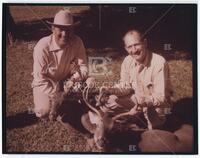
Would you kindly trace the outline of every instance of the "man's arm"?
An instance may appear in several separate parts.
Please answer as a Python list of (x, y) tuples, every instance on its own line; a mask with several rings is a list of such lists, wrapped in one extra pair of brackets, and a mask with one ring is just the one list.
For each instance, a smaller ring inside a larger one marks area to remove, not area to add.
[(169, 98), (171, 86), (170, 84), (169, 73), (169, 69), (168, 64), (166, 61), (163, 66), (158, 72), (155, 76), (154, 79), (154, 84), (153, 93), (152, 95), (154, 99), (154, 103), (155, 107), (157, 104), (158, 106), (163, 105), (163, 104), (168, 102), (167, 98)]
[(50, 96), (54, 94), (56, 89), (56, 85), (54, 83), (47, 75), (48, 62), (46, 53), (41, 46), (42, 45), (36, 45), (35, 49), (34, 47), (33, 58), (34, 61), (33, 66), (33, 75), (34, 79), (33, 83), (33, 87), (34, 87), (38, 86), (36, 87), (40, 88), (41, 91)]
[(151, 95), (150, 95), (145, 98), (147, 104), (152, 104), (154, 106), (159, 106), (157, 107), (163, 106), (167, 106), (168, 102), (168, 97), (169, 99), (171, 84), (170, 86), (169, 74), (169, 70), (167, 62), (165, 62), (154, 74), (153, 78), (152, 93)]
[(115, 95), (120, 97), (121, 96), (125, 96), (131, 94), (133, 91), (133, 89), (130, 82), (129, 66), (129, 63), (127, 59), (128, 58), (125, 58), (121, 66), (120, 81), (120, 83), (116, 85), (115, 85), (113, 89), (111, 89), (111, 93)]
[(77, 57), (76, 55), (78, 62), (78, 64), (82, 78), (85, 79), (88, 77), (88, 73), (87, 60), (86, 51), (83, 43), (81, 39), (79, 39), (78, 42)]

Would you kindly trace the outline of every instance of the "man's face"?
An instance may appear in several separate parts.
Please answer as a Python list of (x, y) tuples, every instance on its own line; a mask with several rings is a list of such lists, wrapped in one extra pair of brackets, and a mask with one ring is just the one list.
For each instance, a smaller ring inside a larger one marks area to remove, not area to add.
[(142, 62), (143, 61), (145, 57), (147, 52), (146, 49), (146, 40), (142, 41), (141, 40), (140, 34), (136, 32), (132, 32), (132, 34), (129, 34), (125, 36), (124, 41), (126, 51), (138, 62)]
[(58, 45), (62, 48), (65, 46), (66, 46), (66, 45), (70, 39), (73, 32), (72, 28), (68, 28), (67, 26), (67, 28), (62, 26), (52, 26), (52, 31), (55, 37), (55, 40)]

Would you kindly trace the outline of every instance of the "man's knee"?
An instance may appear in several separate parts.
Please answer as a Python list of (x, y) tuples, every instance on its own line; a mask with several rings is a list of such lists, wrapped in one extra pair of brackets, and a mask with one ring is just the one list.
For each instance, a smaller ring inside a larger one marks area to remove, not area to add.
[(34, 110), (35, 113), (37, 117), (42, 118), (47, 117), (49, 115), (50, 109), (51, 108), (44, 107), (46, 108), (42, 107), (40, 108), (35, 107)]
[(34, 107), (35, 105), (34, 110), (34, 111), (37, 117), (41, 117), (40, 118), (48, 116), (48, 113), (49, 115), (51, 105), (50, 104), (50, 99), (47, 94), (44, 93), (40, 91), (40, 89), (36, 87), (36, 88), (33, 89)]

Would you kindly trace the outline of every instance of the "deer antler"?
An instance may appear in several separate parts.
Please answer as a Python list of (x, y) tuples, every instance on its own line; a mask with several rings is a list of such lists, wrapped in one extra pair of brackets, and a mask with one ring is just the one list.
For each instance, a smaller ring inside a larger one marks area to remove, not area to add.
[(100, 117), (101, 117), (101, 115), (99, 111), (95, 108), (88, 102), (86, 97), (85, 94), (86, 90), (88, 93), (89, 87), (85, 87), (82, 94), (84, 102), (85, 102), (88, 107)]
[(120, 118), (121, 117), (125, 116), (130, 115), (130, 112), (124, 112), (126, 113), (122, 113), (117, 115), (112, 118), (114, 121)]
[(115, 121), (121, 117), (129, 115), (135, 115), (137, 113), (137, 109), (138, 105), (135, 105), (131, 110), (127, 112), (121, 113), (113, 117), (112, 116), (113, 121)]

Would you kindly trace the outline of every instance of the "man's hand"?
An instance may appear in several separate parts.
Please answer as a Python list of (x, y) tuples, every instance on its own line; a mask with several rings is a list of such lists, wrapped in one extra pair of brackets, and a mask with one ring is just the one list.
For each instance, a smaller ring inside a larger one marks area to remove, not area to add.
[(100, 106), (100, 109), (104, 112), (110, 112), (111, 113), (115, 111), (112, 111), (120, 105), (116, 102), (118, 99), (118, 97), (114, 95), (111, 95), (109, 96), (105, 98), (104, 97), (104, 102), (103, 106)]
[(137, 107), (137, 111), (141, 111), (140, 112), (142, 111), (144, 107), (147, 107), (151, 105), (146, 103), (146, 98), (142, 96), (140, 96), (133, 94), (130, 99), (131, 99), (131, 100)]
[(73, 87), (74, 83), (73, 81), (69, 80), (64, 83), (64, 88), (63, 86), (65, 94), (68, 94), (71, 88)]
[(91, 77), (89, 77), (88, 79), (87, 77), (86, 84), (89, 89), (90, 88), (95, 88), (95, 78)]
[(142, 111), (140, 110), (138, 110), (138, 105), (135, 105), (129, 112), (129, 114), (133, 116), (134, 115)]
[(131, 101), (135, 104), (133, 105), (138, 105), (138, 102), (135, 94), (133, 94), (130, 99), (131, 99)]

